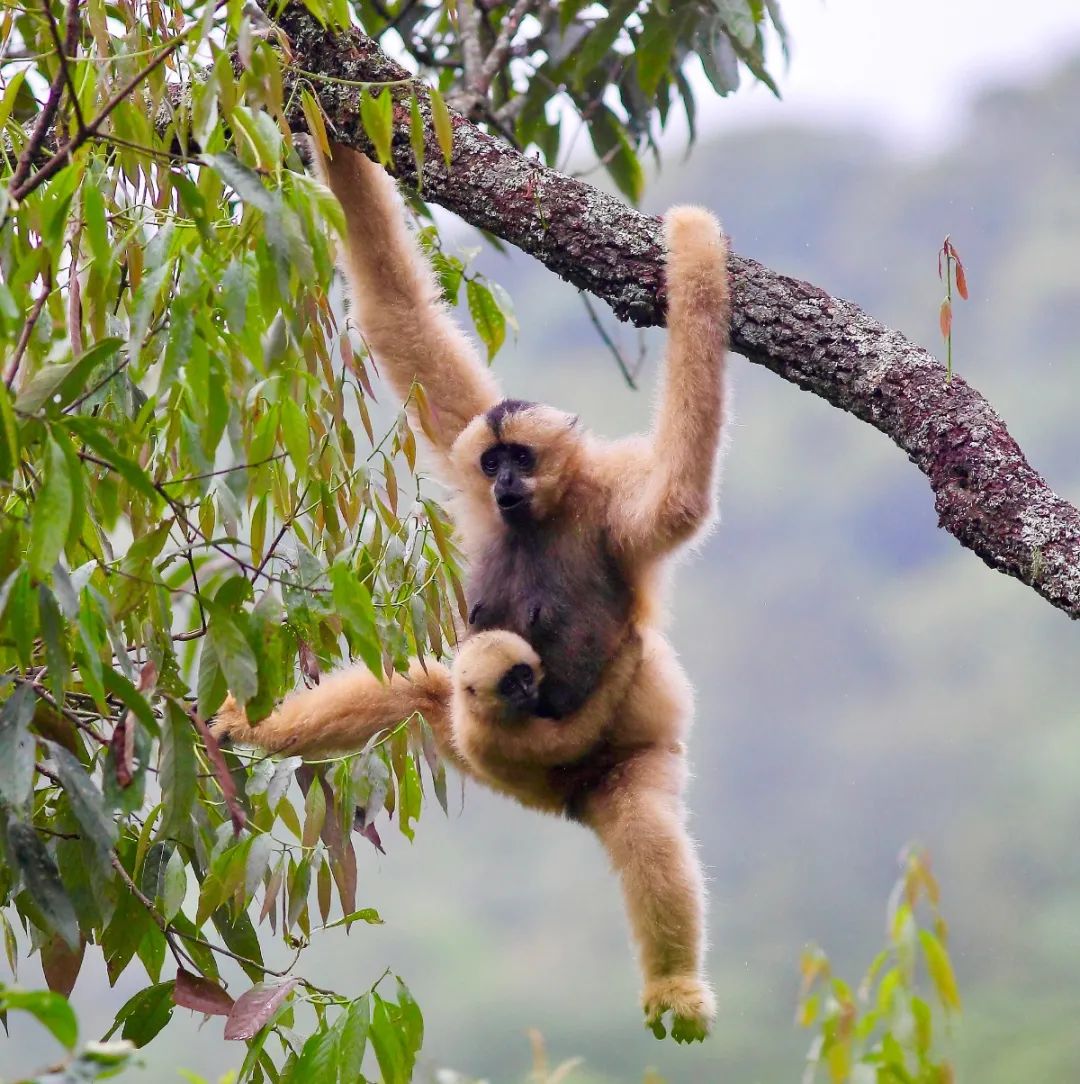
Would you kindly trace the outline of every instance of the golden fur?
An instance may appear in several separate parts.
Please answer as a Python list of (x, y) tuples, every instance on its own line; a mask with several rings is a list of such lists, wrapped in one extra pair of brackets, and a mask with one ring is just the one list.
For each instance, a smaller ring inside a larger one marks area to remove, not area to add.
[[(584, 433), (571, 415), (540, 404), (521, 404), (492, 421), (501, 394), (491, 374), (447, 313), (431, 274), (422, 265), (404, 222), (394, 183), (382, 170), (349, 148), (335, 146), (323, 174), (345, 210), (348, 234), (347, 270), (359, 326), (383, 372), (402, 399), (420, 382), (435, 415), (433, 439), (448, 481), (457, 488), (455, 519), (466, 560), (480, 563), (506, 541), (508, 529), (493, 499), (491, 480), (480, 470), (479, 455), (498, 440), (526, 445), (538, 456), (529, 484), (533, 518), (571, 543), (563, 562), (583, 559), (599, 546), (630, 594), (629, 617), (607, 615), (627, 627), (582, 708), (559, 720), (534, 717), (508, 725), (492, 690), (509, 662), (541, 666), (534, 650), (512, 633), (478, 632), (464, 639), (452, 672), (431, 663), (381, 685), (367, 673), (351, 670), (288, 699), (272, 717), (249, 729), (233, 706), (224, 713), (224, 727), (233, 737), (271, 750), (304, 753), (359, 747), (374, 733), (417, 711), (429, 720), (444, 750), (462, 770), (533, 808), (566, 812), (596, 831), (619, 875), (645, 981), (642, 999), (647, 1021), (662, 1036), (664, 1014), (672, 1012), (672, 1034), (679, 1040), (703, 1039), (715, 1015), (714, 1000), (703, 973), (705, 893), (700, 865), (687, 830), (683, 794), (687, 773), (684, 741), (692, 713), (692, 690), (670, 646), (657, 629), (662, 568), (676, 550), (712, 520), (724, 407), (723, 384), (729, 317), (726, 240), (711, 213), (694, 207), (673, 208), (665, 218), (669, 333), (665, 381), (650, 434), (608, 443)], [(591, 598), (573, 599), (587, 619)]]

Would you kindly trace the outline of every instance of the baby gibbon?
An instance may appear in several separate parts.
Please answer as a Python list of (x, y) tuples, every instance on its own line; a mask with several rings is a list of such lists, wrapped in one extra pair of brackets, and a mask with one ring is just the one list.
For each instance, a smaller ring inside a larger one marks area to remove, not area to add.
[(565, 814), (595, 830), (619, 875), (645, 981), (642, 999), (647, 1024), (662, 1038), (666, 1012), (678, 1042), (704, 1038), (715, 1016), (714, 997), (703, 975), (705, 887), (682, 805), (687, 768), (684, 742), (693, 710), (690, 684), (659, 628), (662, 574), (672, 555), (712, 519), (724, 409), (723, 385), (729, 322), (727, 242), (711, 213), (691, 206), (672, 208), (665, 217), (668, 348), (662, 392), (652, 430), (647, 435), (605, 442), (583, 431), (574, 416), (545, 405), (503, 398), (494, 377), (447, 311), (435, 281), (408, 232), (394, 183), (381, 169), (352, 149), (336, 144), (321, 170), (346, 213), (346, 268), (358, 327), (395, 392), (415, 410), (414, 383), (423, 386), (430, 409), (426, 424), (443, 478), (457, 491), (451, 508), (468, 569), (469, 626), (451, 672), (430, 664), (382, 685), (366, 674), (351, 670), (290, 697), (275, 714), (252, 728), (231, 705), (219, 724), (232, 739), (300, 754), (361, 747), (372, 733), (419, 711), (429, 721), (449, 758), (468, 774), (531, 807)]

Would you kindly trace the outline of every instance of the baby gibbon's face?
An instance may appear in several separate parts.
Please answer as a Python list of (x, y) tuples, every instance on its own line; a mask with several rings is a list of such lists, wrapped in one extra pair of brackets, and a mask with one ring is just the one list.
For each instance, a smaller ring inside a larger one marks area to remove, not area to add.
[(542, 668), (538, 655), (523, 638), (505, 630), (492, 630), (472, 635), (461, 645), (453, 670), (455, 685), (464, 693), (471, 712), (490, 722), (503, 723), (534, 714), (537, 705)]

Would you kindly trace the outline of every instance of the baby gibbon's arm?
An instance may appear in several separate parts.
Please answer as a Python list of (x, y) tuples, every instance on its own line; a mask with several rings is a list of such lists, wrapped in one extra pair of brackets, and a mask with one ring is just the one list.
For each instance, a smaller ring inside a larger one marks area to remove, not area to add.
[(344, 210), (346, 225), (345, 271), (348, 276), (357, 325), (400, 399), (406, 399), (415, 381), (423, 386), (432, 410), (437, 450), (444, 454), (467, 423), (501, 399), (498, 385), (469, 340), (448, 313), (437, 283), (406, 226), (395, 183), (380, 167), (355, 150), (334, 143), (333, 158), (321, 162), (321, 172)]
[(652, 431), (649, 435), (643, 476), (625, 474), (612, 503), (612, 534), (631, 558), (648, 559), (661, 556), (692, 536), (712, 516), (724, 406), (724, 373), (729, 331), (730, 311), (727, 262), (728, 244), (715, 217), (703, 208), (674, 206), (665, 216), (664, 234), (667, 251), (668, 343), (663, 389)]
[(365, 668), (353, 667), (325, 676), (320, 685), (293, 693), (268, 717), (251, 726), (244, 712), (230, 696), (218, 713), (213, 726), (217, 738), (254, 746), (271, 752), (310, 756), (359, 750), (378, 732), (391, 729), (417, 712), (430, 724), (441, 754), (456, 759), (449, 733), (450, 678), (447, 669), (430, 659), (426, 674), (417, 662), (412, 665), (408, 676), (396, 674), (383, 683)]

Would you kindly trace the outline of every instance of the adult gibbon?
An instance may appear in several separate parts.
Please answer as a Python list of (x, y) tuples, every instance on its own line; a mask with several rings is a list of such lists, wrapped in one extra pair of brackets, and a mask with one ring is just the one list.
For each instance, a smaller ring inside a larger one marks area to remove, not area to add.
[(662, 1038), (667, 1011), (676, 1041), (704, 1039), (715, 1016), (714, 997), (703, 975), (705, 895), (702, 874), (687, 828), (682, 796), (687, 775), (684, 741), (692, 713), (692, 691), (674, 652), (657, 629), (663, 565), (712, 518), (724, 405), (723, 386), (729, 319), (726, 240), (711, 213), (692, 207), (671, 208), (665, 218), (669, 345), (663, 388), (653, 428), (647, 435), (607, 443), (583, 432), (575, 417), (546, 405), (502, 398), (493, 376), (445, 309), (438, 286), (408, 232), (394, 183), (380, 168), (352, 149), (337, 144), (322, 173), (344, 209), (347, 235), (346, 266), (358, 326), (395, 391), (404, 400), (419, 382), (431, 408), (427, 427), (444, 479), (457, 490), (452, 509), (469, 570), (469, 627), (452, 670), (418, 664), (384, 684), (359, 669), (346, 671), (287, 699), (277, 712), (252, 728), (231, 701), (219, 715), (218, 730), (232, 740), (300, 754), (361, 747), (372, 734), (418, 711), (429, 720), (444, 751), (464, 772), (534, 808), (563, 813), (595, 830), (618, 872), (645, 979), (642, 1000), (647, 1024)]

